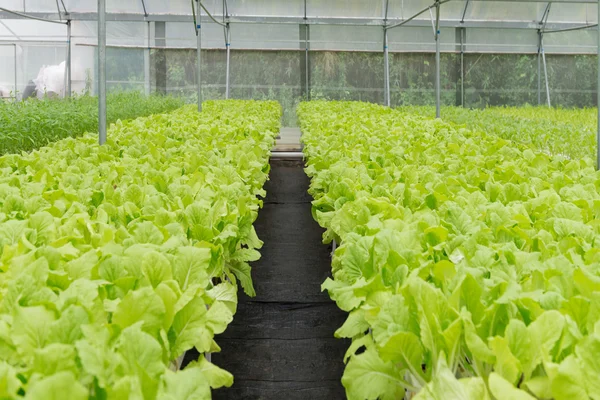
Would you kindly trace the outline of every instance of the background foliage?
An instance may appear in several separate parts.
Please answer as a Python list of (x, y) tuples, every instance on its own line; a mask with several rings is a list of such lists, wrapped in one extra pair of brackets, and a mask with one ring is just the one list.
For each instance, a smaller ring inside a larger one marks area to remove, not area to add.
[[(46, 99), (42, 100), (32, 99), (17, 103), (0, 102), (0, 154), (21, 152), (33, 150), (68, 137), (76, 137), (88, 132), (96, 132), (98, 128), (98, 102), (97, 97), (85, 95), (67, 99)], [(107, 96), (107, 122), (111, 123), (120, 120), (128, 120), (143, 116), (167, 112), (183, 106), (182, 99), (171, 96), (162, 96), (158, 95), (146, 96), (136, 91), (121, 92), (115, 91)]]
[[(231, 97), (241, 99), (278, 100), (284, 109), (283, 126), (296, 126), (295, 107), (305, 97), (302, 82), (304, 59), (304, 51), (268, 51), (231, 49)], [(482, 108), (488, 106), (538, 104), (538, 63), (536, 54), (508, 54), (470, 53), (464, 55), (464, 106), (472, 108)], [(312, 99), (355, 100), (384, 103), (384, 66), (382, 53), (373, 52), (351, 52), (311, 51), (310, 56), (310, 94)], [(596, 57), (589, 55), (547, 55), (547, 62), (552, 105), (564, 107), (590, 107), (596, 105)], [(435, 54), (415, 53), (390, 53), (391, 105), (434, 105)], [(165, 92), (183, 97), (190, 102), (195, 101), (196, 93), (196, 54), (194, 49), (154, 49), (151, 54), (151, 91), (163, 91), (157, 81), (161, 68), (166, 69)], [(108, 87), (119, 87), (118, 82), (137, 82), (128, 85), (143, 88), (144, 70), (127, 66), (139, 66), (143, 61), (143, 50), (112, 49), (108, 54), (108, 79), (115, 82)], [(203, 93), (204, 99), (220, 99), (225, 97), (226, 55), (225, 50), (204, 50), (202, 67)], [(441, 59), (442, 100), (444, 105), (461, 105), (460, 80), (460, 53), (443, 53)], [(545, 84), (542, 78), (541, 104), (546, 103)]]

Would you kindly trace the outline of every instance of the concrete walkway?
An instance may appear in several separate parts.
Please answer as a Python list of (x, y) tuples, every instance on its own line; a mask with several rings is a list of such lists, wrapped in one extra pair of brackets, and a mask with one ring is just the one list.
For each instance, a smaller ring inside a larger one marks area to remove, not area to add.
[(299, 128), (288, 127), (286, 128), (281, 128), (279, 139), (277, 139), (275, 147), (273, 151), (276, 152), (293, 152), (302, 151), (302, 146), (300, 142), (301, 133)]

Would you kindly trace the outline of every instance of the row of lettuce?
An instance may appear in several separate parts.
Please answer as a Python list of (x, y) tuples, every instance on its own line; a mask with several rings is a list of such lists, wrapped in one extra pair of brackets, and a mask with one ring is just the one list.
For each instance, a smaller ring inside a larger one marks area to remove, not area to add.
[(214, 335), (223, 332), (236, 312), (238, 283), (250, 295), (254, 294), (248, 262), (259, 258), (261, 243), (252, 225), (257, 215), (269, 169), (268, 160), (281, 115), (281, 107), (275, 102), (225, 101), (205, 103), (203, 114), (191, 107), (111, 125), (106, 145), (98, 146), (95, 134), (63, 140), (28, 154), (2, 156), (0, 165), (0, 398), (55, 399), (210, 399), (210, 388), (232, 385), (232, 376), (201, 357), (181, 370), (178, 361), (187, 350), (194, 348), (200, 353), (219, 351)]
[(600, 399), (600, 257), (600, 178), (591, 160), (556, 157), (480, 131), (474, 132), (439, 120), (427, 119), (372, 104), (335, 102), (301, 103), (298, 112), (303, 138), (315, 219), (326, 229), (324, 240), (338, 243), (332, 262), (333, 279), (328, 279), (322, 286), (349, 316), (335, 336), (353, 339), (346, 355), (347, 366), (342, 380), (349, 400), (380, 399)]
[[(86, 132), (96, 132), (98, 128), (98, 102), (97, 97), (87, 96), (79, 96), (71, 99), (46, 99), (42, 100), (32, 99), (22, 102), (0, 102), (0, 154), (15, 153), (34, 150), (64, 138), (81, 136)], [(109, 94), (107, 100), (107, 119), (109, 123), (171, 111), (183, 106), (183, 100), (174, 97), (156, 95), (146, 96), (138, 92), (115, 92)]]
[[(443, 107), (440, 115), (444, 121), (455, 123), (476, 131), (491, 134), (520, 143), (526, 144), (536, 149), (558, 157), (577, 159), (587, 157), (596, 158), (597, 109), (559, 109), (544, 107), (492, 107), (484, 109), (468, 109), (460, 107)], [(435, 116), (435, 109), (431, 107), (419, 107), (405, 106), (397, 110), (408, 115)]]

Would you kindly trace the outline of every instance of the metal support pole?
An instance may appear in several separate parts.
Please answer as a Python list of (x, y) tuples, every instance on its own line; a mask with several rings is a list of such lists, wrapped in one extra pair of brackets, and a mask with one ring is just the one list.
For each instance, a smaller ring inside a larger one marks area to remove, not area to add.
[(230, 98), (230, 44), (231, 40), (230, 31), (230, 25), (228, 22), (226, 25), (226, 94), (225, 98), (228, 99)]
[(151, 26), (149, 20), (147, 23), (147, 47), (144, 51), (144, 77), (145, 93), (147, 96), (150, 95), (151, 88), (150, 81), (151, 70), (150, 65), (150, 58), (151, 36)]
[(307, 0), (304, 0), (304, 29), (304, 48), (305, 52), (304, 59), (304, 77), (305, 99), (306, 101), (310, 101), (311, 96), (310, 93), (310, 68), (309, 55), (310, 33), (310, 26), (307, 21), (308, 21), (307, 12)]
[(197, 33), (197, 86), (198, 110), (200, 113), (202, 110), (202, 95), (201, 72), (201, 20), (200, 1), (196, 0), (196, 2), (198, 13), (197, 23), (196, 27)]
[(67, 72), (66, 85), (66, 94), (65, 92), (66, 97), (71, 97), (72, 93), (72, 43), (71, 45), (72, 37), (72, 25), (71, 20), (67, 20), (67, 55), (66, 68)]
[(384, 27), (383, 33), (384, 49), (384, 62), (385, 74), (384, 81), (385, 87), (384, 100), (386, 106), (391, 107), (390, 88), (390, 75), (389, 60), (388, 37), (387, 31)]
[(17, 64), (17, 43), (13, 44), (14, 48), (14, 96), (16, 102), (18, 98), (18, 88), (17, 69), (18, 65)]
[(389, 4), (389, 0), (382, 0), (384, 12), (383, 15), (383, 36), (384, 58), (384, 103), (387, 107), (391, 107), (390, 79), (389, 54), (389, 44), (387, 31), (388, 17)]
[(544, 34), (552, 3), (548, 2), (539, 24), (540, 24), (540, 29), (538, 29), (538, 105), (541, 105), (541, 62), (543, 61), (546, 86), (547, 102), (550, 107), (550, 99), (547, 74), (546, 63), (543, 44), (543, 34)]
[(166, 22), (162, 21), (154, 21), (154, 28), (153, 37), (155, 48), (155, 55), (150, 61), (154, 63), (155, 87), (156, 92), (165, 95), (168, 93), (168, 87), (167, 58), (168, 56), (166, 42)]
[(460, 46), (461, 50), (460, 55), (460, 72), (461, 88), (460, 86), (461, 94), (461, 107), (465, 107), (464, 94), (464, 81), (465, 77), (464, 70), (464, 56), (465, 48), (466, 30), (465, 28), (461, 28), (460, 41)]
[(541, 41), (541, 37), (542, 35), (540, 30), (538, 30), (538, 40), (537, 67), (537, 77), (538, 82), (537, 87), (538, 105), (541, 105), (541, 48), (542, 46)]
[[(68, 69), (68, 64), (66, 60), (65, 61), (65, 65), (63, 73), (63, 97), (66, 98), (67, 98), (67, 87)], [(68, 49), (67, 52), (68, 54)]]
[[(598, 48), (597, 52), (598, 60), (598, 67), (597, 72), (598, 76), (597, 95), (597, 109), (598, 113), (597, 140), (597, 169), (600, 169), (600, 25), (599, 25), (597, 34), (598, 38)], [(598, 17), (600, 18), (600, 0), (598, 3)], [(600, 23), (600, 19), (598, 20)]]
[(439, 0), (436, 4), (436, 23), (435, 30), (436, 52), (436, 83), (435, 87), (436, 93), (436, 118), (441, 118), (441, 93), (440, 70), (440, 28), (439, 24), (440, 16), (440, 5)]
[(310, 77), (310, 68), (309, 49), (310, 27), (307, 23), (305, 33), (306, 33), (305, 40), (305, 69), (306, 91), (306, 98), (309, 102), (311, 100)]
[(548, 107), (551, 107), (550, 95), (549, 84), (548, 76), (546, 59), (543, 44), (543, 37), (542, 35), (542, 40), (541, 51), (544, 73), (545, 82), (546, 92), (547, 103)]
[(106, 142), (107, 128), (106, 114), (107, 110), (106, 105), (106, 4), (106, 0), (98, 0), (98, 52), (98, 71), (97, 75), (98, 79), (98, 90), (99, 112), (98, 118), (99, 136), (99, 144), (102, 145)]

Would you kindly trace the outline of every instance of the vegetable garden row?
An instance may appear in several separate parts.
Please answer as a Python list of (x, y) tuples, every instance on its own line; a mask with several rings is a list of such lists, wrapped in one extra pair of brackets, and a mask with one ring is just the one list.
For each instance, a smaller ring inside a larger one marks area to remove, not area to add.
[[(33, 150), (49, 144), (64, 138), (81, 136), (86, 132), (95, 132), (98, 128), (98, 102), (96, 97), (88, 96), (80, 96), (69, 99), (48, 99), (41, 101), (34, 99), (22, 102), (13, 103), (0, 101), (0, 154), (13, 153)], [(108, 95), (107, 102), (107, 119), (108, 123), (171, 111), (183, 106), (183, 100), (173, 97), (156, 95), (146, 96), (138, 92), (113, 92)]]
[[(298, 106), (315, 220), (325, 229), (324, 241), (338, 244), (332, 260), (332, 276), (322, 286), (348, 317), (335, 336), (352, 339), (343, 380), (348, 399), (600, 399), (600, 198), (600, 177), (589, 157), (594, 150), (591, 110), (491, 109), (485, 110), (443, 109), (446, 122), (421, 117), (432, 110), (421, 107), (394, 110), (372, 104), (345, 102), (309, 102)], [(254, 295), (249, 263), (258, 259), (261, 242), (254, 229), (269, 171), (269, 159), (280, 124), (281, 108), (276, 102), (208, 101), (199, 113), (170, 98), (138, 99), (134, 93), (115, 96), (107, 144), (98, 147), (96, 136), (83, 132), (96, 130), (94, 98), (0, 105), (0, 152), (37, 151), (0, 156), (0, 398), (55, 399), (209, 399), (212, 389), (232, 385), (234, 377), (203, 357), (181, 369), (181, 356), (193, 347), (201, 354), (220, 350), (214, 337), (225, 330), (236, 312), (238, 285), (249, 295)]]
[(248, 261), (256, 260), (261, 243), (253, 228), (269, 167), (268, 163), (282, 108), (275, 102), (205, 102), (205, 112), (199, 114), (192, 105), (173, 112), (113, 124), (105, 146), (97, 146), (95, 135), (63, 140), (29, 154), (0, 157), (0, 245), (0, 398), (57, 399), (210, 399), (210, 388), (232, 385), (232, 376), (202, 358), (180, 371), (177, 359), (194, 346), (200, 353), (218, 350), (214, 335), (224, 331), (236, 310), (238, 282), (249, 295), (253, 292)]
[(354, 340), (346, 355), (348, 360), (343, 380), (349, 399), (581, 399), (600, 399), (600, 251), (597, 246), (600, 235), (600, 178), (590, 159), (574, 160), (549, 155), (480, 131), (471, 131), (437, 120), (430, 120), (371, 104), (314, 102), (301, 104), (299, 113), (308, 164), (306, 172), (312, 178), (313, 212), (316, 219), (327, 230), (323, 238), (339, 243), (332, 264), (333, 278), (322, 284), (339, 307), (350, 314), (336, 335)]
[[(464, 126), (469, 129), (489, 134), (494, 134), (502, 138), (529, 145), (533, 148), (553, 155), (576, 159), (587, 157), (596, 158), (597, 109), (556, 109), (545, 107), (492, 107), (484, 109), (468, 109), (460, 107), (443, 107), (440, 115), (444, 121)], [(435, 107), (416, 107), (408, 106), (400, 108), (401, 112), (410, 115), (430, 116), (435, 115)]]

